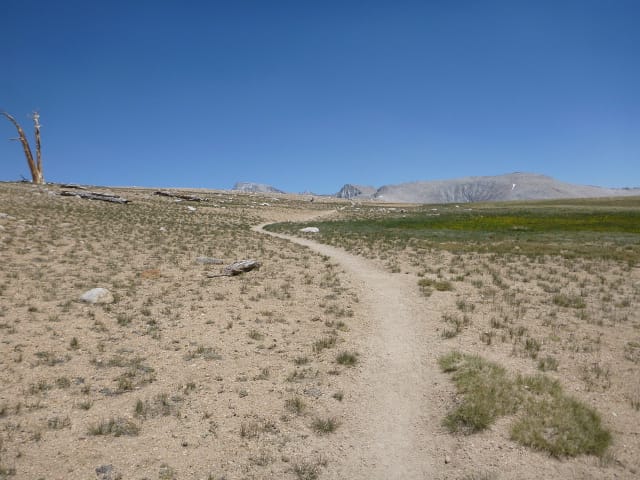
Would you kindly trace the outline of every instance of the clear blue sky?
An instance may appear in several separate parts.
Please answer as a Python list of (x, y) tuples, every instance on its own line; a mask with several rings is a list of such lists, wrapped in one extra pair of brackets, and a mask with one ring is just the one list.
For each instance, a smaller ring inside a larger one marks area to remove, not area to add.
[[(374, 1), (236, 0), (232, 1), (0, 0), (0, 108), (14, 114), (32, 133), (28, 113), (37, 108), (41, 113), (44, 168), (46, 180), (92, 184), (229, 188), (237, 181), (264, 182), (288, 191), (336, 192), (343, 183), (382, 184), (524, 171), (543, 173), (568, 182), (609, 186), (640, 186), (640, 0), (508, 0)], [(0, 181), (30, 175), (19, 143), (7, 141), (16, 134), (10, 123), (0, 117)]]

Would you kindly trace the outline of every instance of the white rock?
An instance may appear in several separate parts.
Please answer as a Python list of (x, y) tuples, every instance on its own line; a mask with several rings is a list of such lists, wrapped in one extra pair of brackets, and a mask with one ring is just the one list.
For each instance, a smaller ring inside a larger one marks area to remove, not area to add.
[(319, 233), (320, 231), (318, 227), (306, 227), (301, 229), (300, 228), (300, 232), (307, 233)]
[(89, 290), (80, 296), (81, 301), (93, 304), (102, 304), (113, 303), (114, 298), (110, 291), (104, 288), (99, 287)]
[(195, 212), (196, 210), (196, 208), (191, 206), (187, 206), (187, 210), (191, 212)]

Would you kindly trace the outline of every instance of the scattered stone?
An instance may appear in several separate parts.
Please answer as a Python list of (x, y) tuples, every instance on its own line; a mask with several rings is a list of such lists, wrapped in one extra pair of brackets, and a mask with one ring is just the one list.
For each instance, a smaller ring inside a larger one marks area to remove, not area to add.
[(451, 461), (450, 457), (448, 456), (450, 455), (445, 455), (444, 459), (444, 463), (447, 464), (449, 464)]
[(220, 259), (216, 258), (208, 257), (198, 257), (195, 259), (195, 263), (200, 264), (208, 264), (219, 265), (224, 263), (224, 261)]
[(168, 230), (163, 226), (162, 226), (158, 229), (162, 232), (166, 232)]
[(320, 231), (318, 227), (306, 227), (301, 229), (300, 228), (300, 232), (305, 233), (319, 233)]
[(94, 304), (104, 304), (113, 303), (114, 298), (110, 291), (104, 288), (100, 287), (89, 290), (80, 296), (80, 300), (87, 303)]
[(111, 464), (103, 465), (96, 468), (96, 474), (98, 480), (120, 480), (123, 478), (121, 473), (117, 472)]
[(191, 206), (188, 206), (186, 207), (188, 211), (193, 212), (197, 211), (196, 210), (196, 208)]
[(304, 394), (308, 396), (310, 396), (317, 399), (318, 398), (321, 396), (322, 396), (322, 392), (319, 389), (315, 388), (311, 387), (313, 388), (308, 388), (304, 390)]

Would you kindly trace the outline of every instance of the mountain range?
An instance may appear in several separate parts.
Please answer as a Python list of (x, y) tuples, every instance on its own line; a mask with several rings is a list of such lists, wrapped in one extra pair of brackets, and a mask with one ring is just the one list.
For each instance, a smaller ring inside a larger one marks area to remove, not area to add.
[[(545, 175), (531, 173), (516, 172), (508, 174), (493, 176), (474, 176), (443, 180), (421, 181), (376, 187), (353, 184), (345, 184), (333, 197), (354, 200), (378, 200), (386, 202), (409, 203), (462, 203), (492, 201), (527, 200), (559, 199), (564, 198), (585, 198), (619, 196), (640, 195), (640, 188), (612, 188), (566, 183)], [(241, 184), (247, 186), (241, 191), (266, 192), (282, 192), (267, 185), (247, 183)], [(235, 190), (240, 190), (237, 183)]]

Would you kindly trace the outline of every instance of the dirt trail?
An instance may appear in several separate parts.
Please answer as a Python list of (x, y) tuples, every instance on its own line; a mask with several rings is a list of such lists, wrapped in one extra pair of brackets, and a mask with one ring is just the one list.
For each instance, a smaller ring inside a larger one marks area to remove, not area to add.
[(343, 268), (356, 282), (361, 305), (366, 315), (362, 338), (355, 339), (362, 358), (361, 373), (353, 401), (353, 417), (346, 420), (341, 431), (347, 455), (345, 461), (337, 465), (330, 465), (330, 473), (337, 478), (387, 479), (415, 479), (434, 478), (437, 471), (435, 463), (441, 449), (434, 436), (441, 434), (432, 403), (434, 392), (433, 386), (441, 375), (436, 366), (435, 357), (438, 349), (433, 338), (429, 338), (424, 332), (433, 332), (429, 325), (436, 315), (425, 309), (425, 300), (421, 298), (414, 278), (401, 274), (390, 274), (366, 259), (348, 253), (343, 250), (309, 240), (265, 231), (260, 224), (255, 230), (303, 245), (320, 254), (329, 256)]

